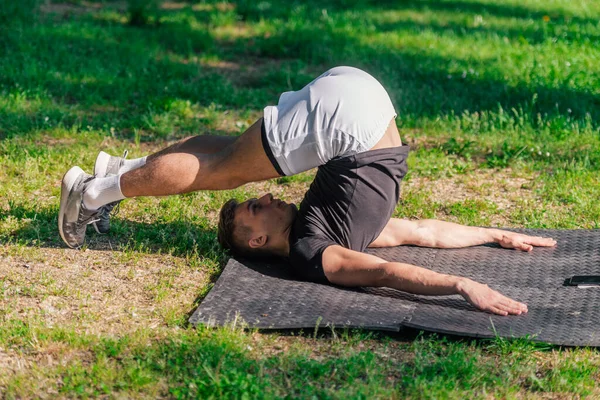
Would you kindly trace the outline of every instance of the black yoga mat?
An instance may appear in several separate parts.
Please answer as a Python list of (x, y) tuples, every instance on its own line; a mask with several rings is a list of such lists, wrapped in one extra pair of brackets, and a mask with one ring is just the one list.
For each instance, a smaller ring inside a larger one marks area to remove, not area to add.
[(387, 288), (348, 288), (298, 281), (288, 272), (285, 264), (259, 264), (241, 260), (230, 259), (219, 280), (189, 320), (193, 324), (223, 325), (239, 317), (250, 326), (268, 329), (326, 327), (351, 327), (395, 331), (408, 327), (430, 331), (475, 337), (522, 337), (528, 335), (534, 340), (563, 345), (586, 346), (600, 346), (600, 288), (580, 288), (563, 286), (564, 280), (574, 275), (600, 275), (600, 230), (513, 230), (528, 234), (555, 238), (559, 242), (556, 248), (536, 248), (530, 253), (502, 248), (494, 244), (460, 249), (432, 249), (404, 246), (367, 251), (390, 261), (398, 261), (421, 266), (439, 272), (467, 277), (484, 283), (506, 295), (527, 304), (529, 313), (518, 316), (498, 316), (477, 310), (458, 295), (436, 297), (413, 295)]

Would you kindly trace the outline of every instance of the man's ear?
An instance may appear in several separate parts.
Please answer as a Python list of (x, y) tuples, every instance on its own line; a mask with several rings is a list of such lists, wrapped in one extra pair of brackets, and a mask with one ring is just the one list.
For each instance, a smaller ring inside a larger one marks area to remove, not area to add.
[(261, 236), (250, 239), (248, 243), (249, 247), (253, 249), (262, 247), (266, 244), (268, 240), (268, 236), (266, 235), (261, 235)]

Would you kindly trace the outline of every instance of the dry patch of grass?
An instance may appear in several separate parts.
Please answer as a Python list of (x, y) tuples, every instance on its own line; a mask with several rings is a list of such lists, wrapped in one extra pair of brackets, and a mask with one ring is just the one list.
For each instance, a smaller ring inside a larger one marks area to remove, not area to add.
[[(198, 62), (203, 67), (213, 70), (223, 76), (227, 77), (228, 80), (240, 86), (248, 85), (252, 85), (264, 76), (266, 71), (280, 70), (285, 61), (279, 60), (260, 58), (250, 59), (243, 62), (234, 62), (226, 60), (214, 59), (206, 59)], [(288, 90), (292, 90), (290, 82)]]
[[(81, 3), (77, 4), (70, 3), (66, 2), (60, 3), (49, 2), (45, 2), (40, 5), (40, 10), (42, 13), (49, 14), (65, 15), (74, 14), (81, 14), (96, 11), (102, 8), (102, 4), (100, 3), (83, 1)], [(119, 6), (122, 8), (126, 6), (125, 2), (118, 5), (114, 4), (115, 7)]]
[(449, 178), (442, 178), (432, 179), (428, 177), (415, 177), (404, 186), (411, 190), (422, 190), (431, 194), (428, 200), (443, 203), (462, 201), (475, 198), (495, 203), (499, 209), (509, 209), (519, 199), (527, 198), (531, 200), (534, 196), (532, 189), (535, 182), (536, 176), (527, 174), (521, 171), (517, 172), (509, 168), (501, 170), (483, 169), (473, 171), (467, 174), (455, 175)]
[[(507, 168), (502, 170), (480, 169), (467, 173), (444, 178), (432, 178), (425, 176), (414, 176), (409, 180), (404, 182), (402, 187), (403, 193), (417, 194), (424, 197), (428, 203), (450, 204), (467, 200), (478, 200), (494, 204), (499, 212), (491, 216), (490, 223), (495, 226), (510, 226), (510, 212), (519, 207), (525, 202), (533, 202), (539, 199), (534, 189), (539, 183), (537, 174), (514, 170)], [(453, 220), (454, 216), (444, 213), (438, 218), (448, 220)]]
[[(194, 301), (209, 282), (209, 273), (189, 266), (184, 259), (168, 255), (102, 250), (86, 250), (80, 251), (68, 249), (24, 247), (20, 251), (17, 246), (0, 248), (0, 316), (1, 321), (18, 320), (33, 327), (69, 329), (91, 337), (120, 337), (147, 332), (158, 337), (165, 337), (185, 321), (187, 314), (192, 310)], [(90, 352), (59, 342), (41, 342), (33, 341), (26, 346), (32, 348), (28, 351), (0, 347), (0, 369), (4, 378), (0, 380), (0, 386), (14, 375), (36, 375), (37, 369), (48, 370), (59, 365), (66, 366), (73, 362), (84, 363), (92, 356)], [(106, 242), (98, 247), (109, 247)]]
[[(3, 351), (0, 347), (0, 368), (4, 374), (3, 378), (9, 378), (11, 375), (33, 373), (35, 369), (41, 369), (52, 368), (58, 366), (66, 366), (75, 361), (85, 364), (90, 363), (93, 357), (90, 351), (74, 349), (63, 343), (51, 342), (46, 346), (40, 347), (34, 351), (27, 353), (23, 353), (12, 350)], [(0, 376), (0, 386), (3, 380)]]
[(91, 250), (81, 251), (62, 249), (40, 249), (30, 248), (27, 257), (2, 254), (0, 260), (0, 275), (2, 279), (2, 301), (0, 308), (4, 317), (25, 320), (40, 320), (47, 326), (75, 326), (81, 333), (92, 334), (122, 335), (135, 331), (141, 326), (153, 328), (169, 325), (188, 313), (198, 293), (208, 282), (207, 273), (187, 266), (183, 260), (169, 255), (147, 255), (130, 258), (120, 252)]
[[(370, 351), (385, 359), (390, 358), (409, 362), (415, 355), (406, 348), (410, 340), (397, 337), (384, 347), (379, 339), (357, 340), (353, 335), (345, 336), (343, 327), (332, 330), (328, 327), (321, 327), (317, 338), (314, 334), (314, 330), (308, 329), (299, 334), (296, 330), (289, 331), (261, 332), (254, 332), (251, 337), (253, 345), (249, 353), (256, 359), (287, 354), (291, 352), (304, 354), (309, 359), (320, 361), (359, 351)], [(323, 332), (326, 333), (323, 338)]]

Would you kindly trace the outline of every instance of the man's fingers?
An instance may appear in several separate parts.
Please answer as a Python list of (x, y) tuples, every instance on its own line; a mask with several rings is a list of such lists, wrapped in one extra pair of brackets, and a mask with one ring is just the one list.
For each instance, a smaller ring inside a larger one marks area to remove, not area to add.
[(502, 304), (503, 305), (492, 306), (493, 311), (497, 313), (499, 313), (495, 310), (500, 311), (499, 315), (509, 315), (507, 314), (515, 315), (519, 315), (525, 312), (521, 308), (517, 307), (510, 306)]
[(510, 314), (515, 315), (519, 315), (527, 312), (527, 306), (507, 297), (483, 284), (475, 282), (471, 282), (471, 286), (466, 288), (465, 294), (463, 296), (468, 302), (481, 310), (491, 312), (495, 314), (505, 316)]
[(501, 301), (501, 306), (506, 310), (514, 314), (527, 313), (528, 309), (526, 305), (508, 298), (504, 299), (506, 300)]
[(500, 309), (508, 312), (513, 314), (517, 313), (521, 313), (523, 311), (518, 306), (511, 304), (508, 302), (501, 302), (496, 305), (496, 307)]
[(523, 242), (534, 246), (547, 247), (551, 247), (556, 245), (557, 241), (551, 238), (537, 237), (530, 237), (528, 236)]
[(526, 242), (533, 245), (540, 246), (552, 246), (556, 245), (557, 241), (551, 238), (536, 237), (532, 237)]
[(526, 304), (520, 302), (512, 299), (506, 296), (502, 295), (502, 297), (500, 301), (500, 303), (513, 306), (523, 307), (527, 308)]
[(496, 306), (501, 308), (513, 314), (519, 314), (528, 312), (526, 305), (510, 298), (502, 295), (502, 296), (497, 302)]
[(534, 246), (543, 247), (551, 247), (557, 244), (556, 240), (552, 239), (553, 238), (534, 237), (523, 235), (525, 236), (515, 238), (513, 239), (512, 246), (517, 249), (528, 252), (532, 251)]
[(515, 247), (523, 251), (525, 251), (529, 252), (533, 250), (533, 246), (530, 245), (526, 243), (520, 243)]
[(500, 307), (492, 307), (492, 311), (496, 313), (497, 314), (505, 316), (510, 314), (513, 315), (519, 315), (523, 313), (520, 309), (516, 309), (503, 306), (498, 306)]
[(506, 310), (510, 313), (519, 315), (523, 313), (526, 313), (526, 310), (521, 307), (522, 306), (507, 305), (503, 307)]
[(508, 315), (508, 312), (497, 307), (491, 306), (487, 309), (490, 311), (496, 314), (504, 316)]
[(552, 247), (556, 245), (557, 241), (551, 238), (538, 237), (519, 234), (513, 235), (505, 235), (500, 242), (503, 247), (519, 249), (520, 250), (529, 252), (532, 251), (534, 246), (543, 247)]

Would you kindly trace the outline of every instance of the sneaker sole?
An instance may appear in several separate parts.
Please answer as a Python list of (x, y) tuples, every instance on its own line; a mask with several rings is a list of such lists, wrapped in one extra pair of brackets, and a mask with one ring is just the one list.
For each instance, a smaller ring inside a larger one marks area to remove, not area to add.
[(109, 160), (111, 156), (105, 152), (101, 151), (100, 152), (95, 160), (94, 169), (94, 175), (98, 178), (102, 178), (106, 176), (106, 172)]
[(76, 166), (68, 170), (63, 177), (61, 187), (61, 196), (59, 213), (58, 220), (58, 226), (60, 235), (64, 242), (71, 248), (76, 248), (69, 245), (69, 244), (65, 238), (63, 230), (63, 225), (65, 210), (65, 208), (69, 194), (70, 194), (77, 179), (84, 171), (80, 167)]

